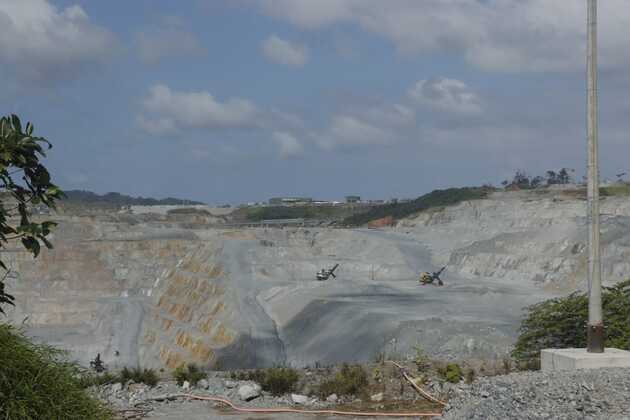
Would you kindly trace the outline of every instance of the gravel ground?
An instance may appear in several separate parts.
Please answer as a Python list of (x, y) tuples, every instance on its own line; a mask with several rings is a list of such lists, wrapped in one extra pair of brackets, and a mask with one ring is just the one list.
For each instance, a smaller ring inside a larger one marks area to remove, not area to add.
[(630, 419), (630, 369), (619, 368), (562, 372), (525, 372), (493, 377), (481, 378), (470, 385), (462, 385), (453, 389), (454, 394), (442, 419), (605, 419), (609, 420)]

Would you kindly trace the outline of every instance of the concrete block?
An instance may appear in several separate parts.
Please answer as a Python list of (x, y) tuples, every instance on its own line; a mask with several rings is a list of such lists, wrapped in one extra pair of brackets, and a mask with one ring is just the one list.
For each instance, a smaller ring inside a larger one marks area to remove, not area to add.
[(541, 370), (545, 371), (564, 370), (589, 369), (612, 367), (630, 367), (630, 351), (621, 350), (614, 348), (606, 348), (604, 353), (590, 353), (582, 348), (571, 348), (567, 349), (545, 349), (541, 351)]

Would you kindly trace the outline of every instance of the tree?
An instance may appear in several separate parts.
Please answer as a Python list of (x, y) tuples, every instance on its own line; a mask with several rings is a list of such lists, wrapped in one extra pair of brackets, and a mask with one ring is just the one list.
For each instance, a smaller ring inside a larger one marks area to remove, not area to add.
[(544, 178), (541, 176), (537, 176), (532, 179), (531, 180), (530, 184), (531, 188), (537, 188), (543, 185)]
[[(33, 222), (31, 211), (33, 207), (40, 206), (55, 208), (55, 201), (63, 197), (63, 192), (52, 182), (48, 171), (39, 161), (46, 156), (43, 148), (51, 149), (52, 145), (44, 137), (33, 137), (33, 126), (29, 121), (23, 129), (19, 118), (15, 115), (0, 118), (0, 250), (15, 241), (20, 240), (25, 249), (37, 257), (41, 248), (40, 241), (48, 248), (53, 248), (47, 237), (56, 223), (52, 221)], [(14, 297), (5, 291), (5, 280), (10, 270), (0, 258), (0, 266), (7, 272), (0, 282), (0, 304), (13, 304)], [(0, 305), (0, 314), (4, 312)]]
[(555, 171), (551, 170), (549, 170), (546, 172), (547, 176), (547, 184), (550, 185), (557, 184), (558, 182), (558, 176)]
[(558, 176), (558, 183), (561, 184), (569, 184), (571, 181), (571, 177), (568, 172), (568, 168), (563, 168), (559, 171)]

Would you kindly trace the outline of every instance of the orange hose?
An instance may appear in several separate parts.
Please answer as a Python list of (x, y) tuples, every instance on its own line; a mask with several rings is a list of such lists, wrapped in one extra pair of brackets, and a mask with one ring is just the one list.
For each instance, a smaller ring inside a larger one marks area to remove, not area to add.
[(430, 401), (439, 404), (443, 406), (447, 406), (447, 403), (436, 398), (432, 396), (425, 391), (416, 384), (413, 380), (407, 373), (404, 367), (397, 363), (393, 361), (386, 361), (394, 365), (398, 368), (405, 379), (421, 394)]
[(236, 406), (231, 402), (229, 400), (217, 397), (201, 396), (190, 394), (180, 394), (180, 396), (184, 396), (193, 399), (213, 401), (222, 403), (227, 405), (236, 411), (254, 413), (289, 413), (312, 414), (325, 414), (346, 415), (372, 417), (438, 417), (442, 415), (442, 413), (427, 413), (411, 412), (407, 413), (373, 412), (359, 412), (332, 410), (328, 409), (316, 410), (306, 410), (286, 408), (278, 408), (274, 409), (270, 408), (245, 408)]

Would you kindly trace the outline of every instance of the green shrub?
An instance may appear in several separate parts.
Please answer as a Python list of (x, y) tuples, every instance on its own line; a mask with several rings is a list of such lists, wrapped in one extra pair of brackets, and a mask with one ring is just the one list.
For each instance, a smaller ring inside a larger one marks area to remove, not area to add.
[(46, 345), (34, 344), (21, 333), (8, 325), (0, 325), (0, 417), (4, 419), (88, 419), (92, 420), (111, 419), (113, 414), (102, 404), (87, 393), (83, 387), (83, 372), (79, 366), (66, 360), (63, 352)]
[[(519, 367), (540, 365), (540, 350), (547, 348), (584, 348), (586, 344), (586, 326), (588, 318), (588, 296), (584, 293), (573, 293), (565, 297), (550, 299), (527, 308), (528, 314), (522, 322), (519, 330), (520, 334), (511, 355), (519, 362)], [(630, 280), (626, 280), (610, 288), (604, 287), (602, 293), (603, 314), (605, 322), (606, 346), (630, 350)]]
[(231, 377), (236, 380), (251, 381), (258, 383), (263, 390), (277, 396), (292, 392), (294, 392), (299, 379), (299, 375), (295, 369), (289, 368), (275, 367), (277, 368), (257, 369), (252, 371), (240, 372), (232, 372)]
[(458, 383), (463, 377), (463, 373), (461, 367), (456, 363), (449, 363), (444, 367), (438, 369), (438, 373), (447, 381), (453, 383)]
[(198, 382), (206, 377), (206, 373), (200, 368), (194, 364), (190, 364), (186, 366), (181, 366), (177, 368), (174, 372), (173, 376), (179, 386), (183, 385), (184, 381), (189, 381), (190, 385), (195, 386)]
[(295, 391), (296, 385), (299, 379), (297, 371), (291, 368), (273, 368), (265, 370), (264, 377), (260, 384), (262, 389), (271, 393), (274, 395), (280, 395)]
[(152, 387), (156, 386), (160, 379), (154, 369), (142, 369), (138, 367), (130, 369), (124, 367), (119, 374), (115, 380), (115, 382), (119, 382), (124, 384), (131, 380), (135, 383), (143, 383)]
[(421, 372), (425, 370), (430, 367), (430, 360), (426, 353), (422, 347), (417, 345), (413, 347), (416, 353), (414, 357), (413, 361), (417, 368), (418, 372)]
[(339, 396), (346, 395), (358, 395), (364, 391), (368, 384), (368, 378), (363, 368), (359, 365), (352, 365), (344, 364), (339, 372), (335, 374), (334, 378), (323, 382), (319, 386), (318, 393), (321, 398), (325, 398), (333, 393)]

